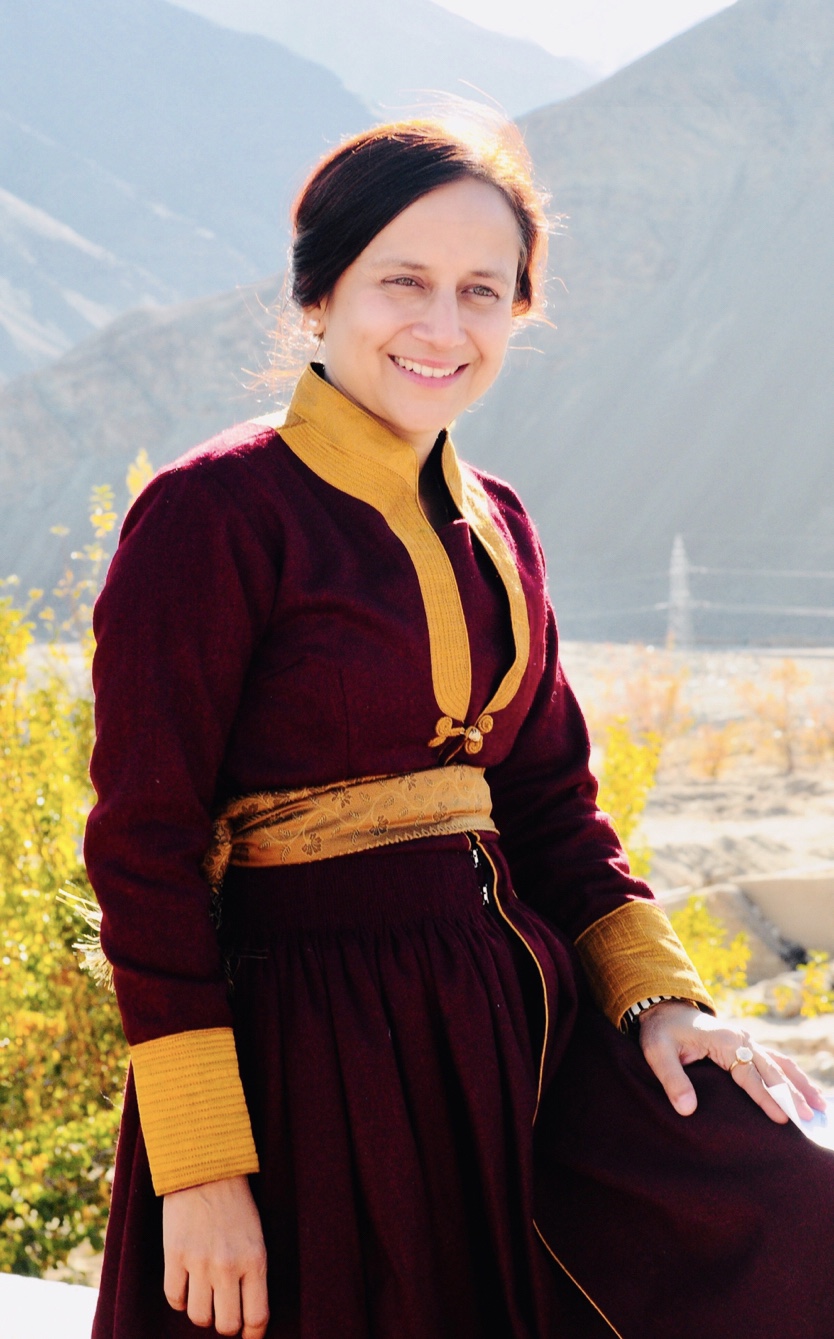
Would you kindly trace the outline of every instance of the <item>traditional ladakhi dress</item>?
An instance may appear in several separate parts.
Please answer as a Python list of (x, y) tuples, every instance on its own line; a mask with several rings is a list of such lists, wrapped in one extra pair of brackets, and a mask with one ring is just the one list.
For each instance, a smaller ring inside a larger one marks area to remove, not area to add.
[[(613, 830), (595, 807), (586, 727), (561, 668), (536, 534), (507, 485), (460, 465), (447, 438), (434, 451), (459, 516), (435, 532), (420, 509), (414, 451), (308, 368), (282, 421), (262, 420), (225, 433), (157, 476), (131, 511), (96, 611), (97, 740), (92, 769), (98, 797), (85, 848), (132, 1057), (94, 1339), (142, 1339), (204, 1335), (162, 1295), (161, 1194), (235, 1174), (250, 1174), (269, 1253), (270, 1339), (642, 1339), (830, 1339), (834, 1333), (834, 1160), (792, 1128), (773, 1125), (722, 1071), (705, 1062), (690, 1068), (701, 1101), (694, 1117), (676, 1116), (633, 1040), (616, 1030), (628, 1007), (650, 994), (681, 996), (709, 1007), (709, 998), (646, 886), (631, 878)], [(202, 866), (218, 812), (234, 797), (300, 790), (307, 820), (272, 837), (271, 866), (233, 861), (225, 877), (219, 935)], [(379, 802), (352, 782), (382, 776)]]

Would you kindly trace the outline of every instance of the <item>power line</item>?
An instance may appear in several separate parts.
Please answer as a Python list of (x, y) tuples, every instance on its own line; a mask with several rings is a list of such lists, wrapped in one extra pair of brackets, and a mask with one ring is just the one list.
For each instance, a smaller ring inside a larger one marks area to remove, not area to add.
[[(810, 571), (779, 569), (723, 568), (693, 564), (687, 562), (687, 570), (690, 574), (705, 575), (726, 575), (748, 577), (781, 577), (799, 579), (834, 580), (834, 571)], [(597, 589), (628, 585), (639, 582), (666, 581), (669, 575), (668, 571), (658, 571), (632, 574), (625, 576), (609, 577), (581, 580), (564, 580), (554, 577), (554, 583), (562, 593), (592, 588)]]
[(552, 578), (553, 584), (561, 593), (587, 589), (607, 589), (617, 586), (624, 586), (639, 582), (664, 582), (668, 576), (666, 572), (647, 573), (629, 574), (628, 576), (610, 577), (580, 580), (561, 580), (557, 575)]
[(618, 607), (614, 609), (602, 610), (572, 610), (562, 607), (560, 614), (562, 620), (569, 618), (571, 622), (578, 619), (595, 620), (629, 614), (653, 613), (668, 607), (665, 603), (661, 604), (654, 604), (636, 607)]
[(740, 613), (752, 612), (767, 614), (806, 617), (834, 618), (834, 608), (824, 608), (793, 606), (778, 606), (762, 604), (729, 604), (720, 602), (702, 601), (694, 601), (696, 607), (716, 611)]
[(807, 579), (834, 580), (834, 571), (815, 571), (764, 569), (734, 568), (720, 568), (689, 564), (688, 571), (699, 574), (720, 575), (779, 577)]
[(799, 605), (790, 606), (756, 602), (745, 603), (694, 598), (690, 583), (690, 576), (723, 576), (834, 580), (834, 571), (782, 569), (722, 568), (689, 563), (682, 536), (677, 535), (674, 542), (668, 572), (614, 577), (609, 580), (569, 582), (559, 586), (562, 594), (591, 585), (598, 590), (647, 581), (659, 581), (664, 576), (668, 583), (668, 599), (646, 604), (605, 609), (562, 609), (562, 617), (575, 624), (581, 621), (596, 622), (637, 615), (666, 614), (668, 643), (684, 649), (695, 641), (692, 619), (694, 611), (808, 619), (834, 619), (834, 608)]

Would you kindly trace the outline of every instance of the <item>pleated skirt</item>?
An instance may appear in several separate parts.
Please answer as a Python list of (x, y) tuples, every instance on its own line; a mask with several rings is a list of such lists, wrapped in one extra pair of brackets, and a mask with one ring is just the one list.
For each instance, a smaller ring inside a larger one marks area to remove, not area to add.
[[(238, 1054), (262, 1170), (251, 1181), (264, 1228), (269, 1265), (270, 1339), (605, 1339), (769, 1339), (834, 1337), (834, 1155), (812, 1146), (796, 1129), (774, 1126), (724, 1073), (705, 1063), (690, 1068), (700, 1096), (695, 1116), (677, 1117), (633, 1041), (620, 1035), (587, 1000), (572, 950), (555, 929), (515, 898), (495, 839), (455, 835), (279, 870), (231, 871), (225, 888), (223, 940), (229, 963)], [(161, 1202), (153, 1193), (132, 1084), (128, 1082), (94, 1339), (192, 1339), (207, 1333), (168, 1307), (162, 1289)]]

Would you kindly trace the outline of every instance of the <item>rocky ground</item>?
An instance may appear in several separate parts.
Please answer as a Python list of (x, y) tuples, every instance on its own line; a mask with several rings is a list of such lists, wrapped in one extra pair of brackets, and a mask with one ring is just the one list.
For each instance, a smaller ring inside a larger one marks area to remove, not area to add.
[[(590, 721), (593, 737), (601, 737), (605, 720), (615, 714), (668, 735), (658, 776), (643, 818), (642, 834), (653, 853), (651, 884), (659, 891), (688, 886), (695, 888), (753, 874), (819, 866), (834, 862), (834, 738), (825, 733), (834, 727), (834, 649), (811, 649), (670, 652), (631, 644), (569, 643), (561, 648), (565, 667)], [(786, 663), (796, 667), (787, 718), (795, 738), (793, 771), (787, 773), (779, 729), (780, 697), (786, 690), (778, 678)], [(704, 774), (718, 757), (717, 777)]]
[[(621, 713), (631, 722), (668, 729), (669, 740), (642, 822), (641, 835), (652, 851), (651, 885), (660, 893), (732, 883), (751, 875), (834, 866), (834, 749), (826, 753), (826, 739), (814, 738), (834, 707), (834, 649), (743, 650), (675, 652), (633, 645), (570, 643), (561, 648), (566, 669), (591, 723), (592, 737), (601, 737), (605, 719)], [(829, 1097), (834, 1124), (834, 1013), (814, 1018), (743, 1015), (745, 994), (725, 999), (723, 1013), (740, 1017), (756, 1040), (794, 1057)], [(793, 772), (785, 772), (785, 755), (778, 736), (780, 698), (786, 691), (780, 676), (787, 662), (796, 668), (788, 677), (792, 701), (783, 720), (797, 735)], [(704, 776), (704, 749), (722, 735), (729, 744), (716, 778)], [(759, 997), (768, 992), (764, 982), (751, 993)]]
[(659, 783), (648, 804), (642, 826), (645, 838), (653, 852), (652, 883), (658, 891), (688, 885), (695, 887), (741, 878), (748, 875), (819, 866), (834, 862), (834, 766), (820, 767), (784, 777), (769, 767), (757, 768), (748, 763), (737, 774), (715, 781), (661, 774)]

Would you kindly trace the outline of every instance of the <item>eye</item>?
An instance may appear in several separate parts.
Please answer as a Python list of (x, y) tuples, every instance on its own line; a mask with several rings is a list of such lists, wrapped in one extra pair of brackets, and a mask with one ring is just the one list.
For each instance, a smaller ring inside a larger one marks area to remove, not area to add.
[(491, 288), (482, 284), (471, 285), (468, 291), (478, 298), (488, 298), (497, 299), (499, 295)]
[(396, 276), (385, 279), (384, 283), (391, 285), (403, 287), (419, 287), (418, 281), (411, 276), (403, 275), (401, 276)]

